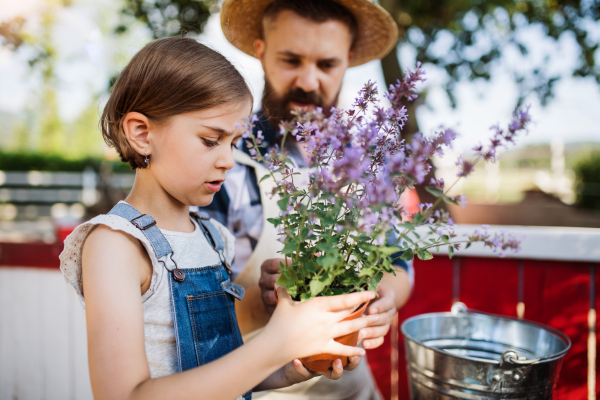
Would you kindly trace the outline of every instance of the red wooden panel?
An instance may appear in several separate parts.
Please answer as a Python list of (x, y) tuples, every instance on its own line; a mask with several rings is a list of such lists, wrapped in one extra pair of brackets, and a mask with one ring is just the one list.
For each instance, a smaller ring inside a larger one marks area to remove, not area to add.
[[(415, 315), (432, 312), (449, 311), (452, 304), (452, 261), (445, 257), (436, 257), (429, 261), (415, 260), (415, 285), (411, 297), (407, 303), (399, 312), (399, 327), (408, 318)], [(390, 335), (388, 334), (384, 343), (380, 348), (368, 351), (368, 359), (379, 388), (384, 398), (389, 399), (391, 392)], [(408, 399), (408, 379), (406, 367), (406, 356), (404, 348), (404, 338), (399, 331), (399, 363), (398, 367), (399, 379), (399, 399)]]
[(589, 264), (581, 263), (530, 261), (525, 263), (525, 318), (544, 324), (561, 331), (567, 335), (572, 340), (572, 346), (569, 352), (565, 357), (555, 396), (556, 400), (582, 400), (587, 399), (587, 368), (588, 326), (587, 319), (590, 306), (590, 283)]
[(516, 309), (518, 301), (518, 261), (505, 259), (460, 258), (460, 287), (459, 300), (464, 303), (469, 309), (513, 317), (517, 317)]
[(48, 268), (59, 268), (59, 261), (58, 257), (63, 249), (63, 242), (53, 244), (39, 243), (0, 243), (0, 266), (10, 266)]

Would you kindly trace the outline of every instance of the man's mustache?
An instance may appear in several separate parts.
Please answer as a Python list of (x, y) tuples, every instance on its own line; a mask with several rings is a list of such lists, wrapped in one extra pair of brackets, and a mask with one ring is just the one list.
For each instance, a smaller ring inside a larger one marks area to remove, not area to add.
[(285, 105), (289, 106), (291, 102), (314, 105), (316, 107), (323, 107), (324, 102), (323, 97), (319, 95), (316, 91), (306, 92), (299, 88), (295, 88), (286, 94), (283, 100)]

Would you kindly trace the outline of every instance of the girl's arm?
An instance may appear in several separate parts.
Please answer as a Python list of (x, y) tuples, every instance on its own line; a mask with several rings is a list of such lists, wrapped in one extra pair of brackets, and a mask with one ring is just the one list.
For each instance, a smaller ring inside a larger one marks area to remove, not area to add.
[(376, 315), (350, 321), (338, 322), (351, 313), (353, 307), (373, 298), (373, 292), (362, 292), (349, 295), (315, 299), (301, 303), (293, 302), (285, 290), (280, 288), (278, 292), (279, 304), (266, 328), (251, 341), (225, 356), (206, 365), (174, 375), (151, 379), (144, 346), (144, 327), (141, 291), (153, 266), (141, 243), (129, 235), (100, 226), (89, 235), (83, 250), (83, 282), (86, 310), (90, 375), (95, 400), (164, 399), (234, 399), (257, 385), (293, 359), (320, 353), (332, 353), (347, 356), (364, 355), (364, 349), (345, 346), (333, 341), (333, 338), (358, 330), (376, 321)]

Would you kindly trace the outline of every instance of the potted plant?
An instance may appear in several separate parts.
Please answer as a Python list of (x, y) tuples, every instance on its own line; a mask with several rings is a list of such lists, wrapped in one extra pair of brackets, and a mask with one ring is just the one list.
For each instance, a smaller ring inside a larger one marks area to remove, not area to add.
[[(367, 83), (350, 109), (346, 111), (333, 108), (329, 114), (320, 109), (296, 112), (294, 121), (281, 124), (281, 145), (264, 154), (261, 150), (262, 137), (252, 135), (252, 119), (248, 123), (244, 134), (253, 157), (268, 166), (270, 174), (261, 179), (273, 178), (276, 183), (272, 195), (279, 198), (280, 216), (268, 220), (278, 228), (284, 245), (282, 252), (288, 264), (281, 264), (281, 274), (276, 284), (286, 287), (295, 300), (302, 301), (318, 296), (327, 296), (375, 289), (385, 273), (395, 273), (394, 259), (412, 260), (414, 256), (425, 261), (433, 258), (431, 250), (447, 245), (450, 258), (459, 246), (480, 242), (501, 252), (519, 249), (519, 241), (509, 234), (490, 235), (486, 231), (476, 232), (465, 238), (458, 238), (453, 232), (453, 223), (447, 212), (435, 209), (438, 202), (464, 203), (464, 196), (450, 197), (442, 179), (425, 182), (434, 155), (441, 155), (457, 136), (452, 129), (443, 129), (429, 137), (417, 133), (407, 142), (401, 134), (408, 115), (402, 101), (412, 101), (416, 98), (415, 85), (424, 79), (422, 69), (418, 66), (414, 72), (408, 71), (405, 79), (392, 86), (385, 96), (390, 104), (387, 108), (379, 101), (376, 86), (371, 82)], [(516, 110), (514, 119), (504, 131), (496, 126), (489, 144), (475, 147), (475, 160), (467, 161), (461, 157), (457, 162), (460, 171), (456, 180), (469, 175), (478, 159), (495, 162), (497, 148), (512, 142), (517, 134), (525, 130), (530, 120), (526, 110)], [(427, 186), (427, 190), (438, 198), (436, 204), (420, 204), (418, 213), (408, 214), (400, 202), (401, 193), (417, 184)], [(296, 167), (285, 150), (285, 142), (290, 136), (308, 148), (310, 173), (306, 182), (302, 182)], [(359, 317), (367, 306), (363, 305), (355, 317)]]

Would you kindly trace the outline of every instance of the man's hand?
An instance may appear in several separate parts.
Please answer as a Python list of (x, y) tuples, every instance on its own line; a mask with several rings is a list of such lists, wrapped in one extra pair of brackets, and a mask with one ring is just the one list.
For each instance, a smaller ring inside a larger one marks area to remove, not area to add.
[(293, 384), (305, 381), (314, 377), (321, 376), (327, 377), (328, 379), (337, 380), (343, 375), (344, 370), (350, 371), (356, 368), (360, 361), (360, 357), (356, 356), (349, 357), (349, 361), (346, 367), (342, 367), (342, 362), (338, 359), (334, 360), (332, 364), (332, 368), (325, 372), (313, 372), (306, 369), (300, 360), (296, 359), (291, 363), (286, 365), (284, 368), (286, 380), (290, 385)]
[(267, 312), (271, 315), (275, 309), (277, 303), (274, 294), (274, 286), (279, 276), (280, 268), (280, 262), (285, 263), (285, 259), (268, 259), (261, 266), (261, 275), (259, 281), (259, 285), (261, 292), (261, 298)]
[(381, 282), (378, 286), (377, 291), (379, 295), (378, 299), (370, 304), (367, 310), (368, 315), (379, 314), (380, 318), (378, 322), (371, 326), (361, 329), (359, 336), (363, 341), (363, 348), (368, 349), (373, 349), (379, 347), (384, 341), (384, 336), (386, 335), (390, 328), (393, 316), (396, 312), (396, 293), (391, 287)]

